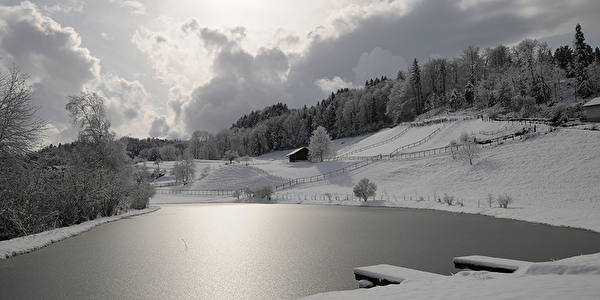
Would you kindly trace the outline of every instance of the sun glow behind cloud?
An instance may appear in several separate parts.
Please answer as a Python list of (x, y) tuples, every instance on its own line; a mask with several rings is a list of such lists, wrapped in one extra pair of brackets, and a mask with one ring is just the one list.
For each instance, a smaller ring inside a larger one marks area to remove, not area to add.
[[(501, 43), (510, 46), (525, 38), (545, 39), (551, 36), (550, 47), (570, 44), (575, 23), (582, 23), (587, 41), (594, 47), (600, 45), (599, 35), (593, 29), (600, 25), (594, 12), (598, 12), (598, 1), (532, 0), (528, 1), (490, 0), (336, 0), (332, 1), (206, 0), (113, 0), (93, 1), (71, 0), (33, 0), (26, 2), (7, 0), (8, 4), (0, 5), (0, 64), (5, 68), (15, 64), (31, 75), (41, 112), (54, 124), (55, 143), (72, 140), (75, 136), (64, 110), (65, 95), (77, 93), (85, 88), (99, 89), (106, 94), (114, 115), (113, 126), (119, 135), (170, 137), (186, 138), (194, 129), (217, 131), (227, 127), (243, 114), (283, 101), (291, 108), (314, 104), (332, 91), (344, 87), (362, 86), (367, 79), (383, 76), (393, 78), (415, 57), (422, 63), (431, 56), (453, 58), (470, 44), (483, 48)], [(47, 35), (32, 28), (45, 28)]]

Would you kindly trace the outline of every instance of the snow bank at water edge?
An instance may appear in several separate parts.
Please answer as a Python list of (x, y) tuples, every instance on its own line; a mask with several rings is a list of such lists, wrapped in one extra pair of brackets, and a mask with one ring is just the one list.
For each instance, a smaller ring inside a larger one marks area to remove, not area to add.
[(131, 211), (120, 215), (108, 217), (104, 217), (67, 227), (58, 228), (51, 230), (31, 235), (4, 241), (0, 241), (0, 259), (4, 259), (23, 254), (42, 248), (48, 245), (82, 233), (88, 231), (96, 226), (129, 217), (153, 212), (161, 208), (157, 206), (151, 206), (147, 209)]

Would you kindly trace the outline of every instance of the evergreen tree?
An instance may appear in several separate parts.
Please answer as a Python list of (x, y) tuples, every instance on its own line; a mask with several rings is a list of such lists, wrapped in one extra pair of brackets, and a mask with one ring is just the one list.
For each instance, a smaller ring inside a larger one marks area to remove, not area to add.
[(576, 31), (574, 39), (575, 68), (576, 90), (576, 94), (584, 98), (592, 94), (592, 87), (590, 83), (590, 77), (587, 68), (593, 58), (591, 48), (585, 41), (584, 34), (583, 35), (581, 24), (576, 24)]
[(566, 75), (571, 78), (570, 70), (572, 63), (573, 65), (574, 60), (574, 56), (573, 51), (568, 45), (564, 45), (557, 48), (554, 53), (554, 59), (556, 59), (558, 66), (565, 71), (570, 72)]
[(413, 62), (411, 70), (410, 83), (413, 91), (413, 95), (415, 102), (416, 114), (419, 115), (423, 112), (423, 97), (421, 85), (421, 73), (417, 58), (415, 58)]

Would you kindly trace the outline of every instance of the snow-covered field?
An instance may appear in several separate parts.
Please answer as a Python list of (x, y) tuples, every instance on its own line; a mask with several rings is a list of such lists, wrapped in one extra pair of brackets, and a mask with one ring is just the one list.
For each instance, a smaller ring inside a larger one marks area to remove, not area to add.
[[(536, 125), (538, 133), (492, 145), (480, 151), (473, 165), (444, 154), (394, 161), (382, 161), (314, 183), (297, 185), (277, 191), (271, 203), (289, 203), (339, 205), (368, 205), (443, 210), (476, 214), (562, 226), (581, 228), (600, 232), (600, 131), (561, 128), (555, 131), (544, 125)], [(433, 298), (455, 299), (470, 298), (497, 299), (542, 299), (555, 298), (600, 299), (600, 253), (541, 264), (537, 263), (511, 274), (465, 271), (434, 282), (408, 281), (400, 285), (314, 295), (311, 299), (368, 299)], [(251, 169), (242, 164), (225, 166), (223, 162), (211, 162), (211, 174), (205, 178), (176, 189), (240, 189), (259, 186), (269, 183), (275, 186), (289, 178), (307, 177), (340, 169), (357, 161), (331, 161), (315, 164), (306, 162), (288, 163), (285, 156), (289, 151), (279, 151), (250, 160)], [(422, 144), (405, 151), (409, 152), (446, 146), (463, 132), (474, 134), (479, 141), (515, 132), (526, 125), (517, 123), (469, 120), (412, 128), (395, 141), (354, 154), (358, 156), (386, 154), (400, 147), (422, 139), (438, 128), (440, 132)], [(335, 150), (346, 152), (386, 140), (403, 130), (401, 126), (365, 136), (334, 141)], [(240, 200), (230, 197), (202, 197), (167, 195), (160, 194), (151, 200), (152, 204), (168, 203), (257, 201), (252, 199)], [(362, 178), (367, 178), (378, 185), (375, 201), (361, 202), (353, 196), (352, 188)], [(499, 208), (494, 200), (491, 208), (488, 202), (488, 194), (494, 196), (508, 194), (515, 200), (507, 209)], [(11, 253), (13, 240), (0, 243), (0, 253)], [(446, 195), (456, 197), (453, 206), (437, 202)], [(160, 167), (168, 170), (172, 163), (164, 162)]]

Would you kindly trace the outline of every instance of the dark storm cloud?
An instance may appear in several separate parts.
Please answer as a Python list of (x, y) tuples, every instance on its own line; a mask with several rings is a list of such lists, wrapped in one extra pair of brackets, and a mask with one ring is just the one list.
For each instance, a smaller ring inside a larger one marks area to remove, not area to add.
[[(290, 84), (289, 92), (293, 95), (297, 106), (303, 103), (312, 104), (325, 96), (314, 83), (317, 79), (339, 77), (360, 86), (364, 82), (358, 82), (355, 70), (361, 56), (365, 53), (370, 53), (377, 47), (390, 52), (395, 56), (403, 56), (409, 64), (416, 57), (422, 65), (431, 55), (440, 55), (451, 59), (460, 55), (463, 49), (470, 45), (478, 46), (482, 49), (500, 44), (509, 45), (515, 44), (525, 38), (538, 38), (542, 41), (561, 31), (568, 32), (567, 36), (572, 36), (576, 22), (587, 22), (591, 25), (598, 24), (591, 11), (600, 12), (600, 4), (593, 1), (574, 3), (562, 1), (479, 1), (470, 6), (461, 6), (461, 1), (428, 1), (417, 1), (406, 14), (383, 13), (379, 11), (373, 13), (340, 15), (331, 24), (352, 24), (354, 28), (340, 34), (330, 33), (331, 29), (327, 27), (318, 28), (309, 35), (311, 41), (303, 56), (294, 57), (288, 80)], [(391, 75), (375, 68), (369, 74)], [(563, 44), (571, 44), (568, 38)]]
[(291, 100), (284, 90), (286, 76), (290, 66), (288, 56), (280, 50), (275, 48), (268, 49), (264, 48), (259, 49), (257, 54), (252, 54), (242, 49), (236, 40), (244, 36), (244, 29), (238, 28), (231, 31), (233, 38), (222, 32), (205, 28), (198, 28), (198, 33), (204, 44), (215, 55), (211, 69), (215, 76), (207, 83), (193, 89), (187, 100), (176, 91), (172, 91), (171, 107), (175, 112), (180, 113), (188, 132), (198, 129), (216, 131), (227, 127), (240, 116), (252, 110), (261, 109), (266, 106), (278, 102), (287, 102)]
[(30, 82), (35, 90), (34, 103), (41, 108), (37, 114), (52, 123), (53, 128), (47, 135), (52, 136), (57, 136), (56, 140), (64, 141), (64, 137), (68, 135), (70, 141), (75, 135), (64, 107), (67, 95), (77, 94), (87, 86), (92, 86), (98, 83), (100, 69), (99, 60), (90, 55), (88, 50), (80, 47), (80, 38), (72, 28), (61, 26), (49, 18), (42, 16), (34, 5), (28, 2), (23, 2), (18, 6), (10, 7), (0, 6), (0, 47), (0, 63), (5, 67), (15, 66), (30, 75)]
[(148, 133), (150, 137), (163, 137), (167, 135), (169, 131), (170, 127), (167, 123), (166, 118), (163, 116), (159, 117), (156, 117), (152, 122), (151, 127)]

